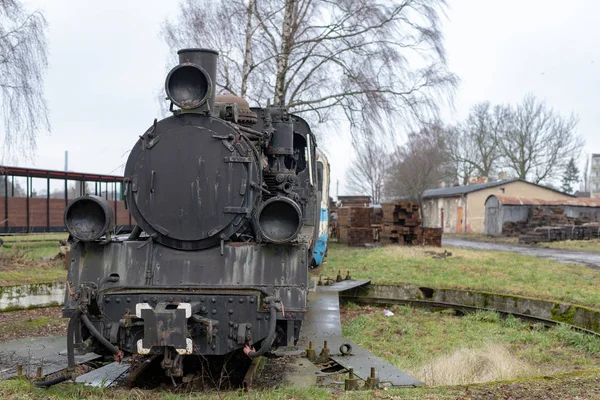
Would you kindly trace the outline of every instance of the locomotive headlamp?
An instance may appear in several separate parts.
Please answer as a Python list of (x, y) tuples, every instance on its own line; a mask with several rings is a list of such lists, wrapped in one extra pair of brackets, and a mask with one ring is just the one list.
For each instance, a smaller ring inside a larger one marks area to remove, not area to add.
[(294, 201), (286, 197), (276, 197), (268, 200), (261, 206), (258, 215), (258, 226), (263, 237), (268, 240), (275, 243), (281, 243), (288, 242), (295, 239), (301, 228), (302, 214), (298, 204)]
[(114, 213), (107, 201), (103, 198), (98, 196), (87, 195), (78, 197), (71, 201), (65, 210), (64, 219), (66, 227), (70, 234), (75, 238), (83, 242), (88, 242), (96, 240), (103, 236), (114, 225)]
[(210, 78), (206, 71), (200, 66), (193, 64), (185, 64), (177, 66), (171, 70), (167, 77), (165, 84), (165, 89), (168, 97), (174, 104), (183, 109), (195, 109), (206, 103), (210, 96), (212, 83)]
[(182, 109), (189, 110), (197, 109), (208, 103), (208, 109), (213, 109), (215, 94), (215, 80), (218, 52), (208, 49), (183, 49), (178, 51), (179, 59), (180, 64), (173, 68), (169, 73), (165, 82), (165, 90), (168, 97), (171, 102)]

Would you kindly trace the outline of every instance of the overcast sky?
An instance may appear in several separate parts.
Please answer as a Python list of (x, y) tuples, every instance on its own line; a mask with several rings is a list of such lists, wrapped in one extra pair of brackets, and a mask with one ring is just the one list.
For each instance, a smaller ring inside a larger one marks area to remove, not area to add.
[[(157, 94), (162, 88), (166, 71), (167, 48), (159, 34), (164, 19), (177, 15), (177, 1), (152, 0), (136, 1), (28, 0), (26, 4), (43, 12), (49, 24), (48, 37), (50, 48), (49, 68), (46, 80), (46, 93), (51, 112), (52, 134), (39, 136), (37, 155), (29, 160), (15, 160), (11, 164), (47, 169), (64, 169), (64, 150), (69, 150), (69, 170), (84, 172), (121, 174), (130, 148), (158, 114)], [(578, 129), (587, 141), (586, 152), (600, 152), (600, 114), (598, 98), (600, 94), (600, 2), (592, 0), (557, 1), (539, 0), (452, 0), (444, 28), (450, 69), (461, 78), (454, 109), (443, 111), (447, 123), (463, 118), (474, 103), (487, 100), (493, 103), (517, 103), (528, 93), (533, 93), (564, 114), (575, 113), (581, 118)], [(351, 149), (343, 133), (331, 134), (322, 144), (329, 157), (332, 169), (332, 194), (336, 195), (336, 180), (340, 181), (340, 194), (350, 193), (343, 183), (346, 168), (350, 160)]]

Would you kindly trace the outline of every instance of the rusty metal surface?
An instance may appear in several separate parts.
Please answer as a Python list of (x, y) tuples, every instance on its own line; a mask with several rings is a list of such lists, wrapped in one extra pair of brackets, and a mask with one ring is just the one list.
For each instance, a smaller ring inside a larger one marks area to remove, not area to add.
[(568, 198), (556, 200), (551, 200), (535, 198), (528, 198), (497, 194), (489, 195), (488, 199), (493, 196), (497, 198), (502, 205), (539, 205), (562, 206), (598, 207), (600, 207), (600, 199), (596, 198)]
[(265, 357), (257, 357), (252, 360), (252, 362), (245, 375), (243, 381), (243, 388), (245, 391), (249, 391), (252, 389), (252, 385), (260, 366), (265, 362)]

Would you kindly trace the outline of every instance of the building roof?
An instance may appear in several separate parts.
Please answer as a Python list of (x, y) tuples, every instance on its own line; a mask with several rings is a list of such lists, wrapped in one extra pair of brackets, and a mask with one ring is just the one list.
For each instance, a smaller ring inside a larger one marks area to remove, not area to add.
[(426, 190), (423, 194), (423, 198), (455, 197), (482, 190), (505, 185), (516, 182), (523, 182), (572, 197), (570, 194), (564, 193), (552, 188), (537, 184), (521, 179), (509, 179), (505, 180), (469, 185)]
[(600, 198), (574, 198), (554, 200), (547, 200), (536, 198), (527, 198), (497, 194), (489, 196), (486, 200), (486, 204), (491, 197), (496, 197), (501, 204), (510, 206), (531, 205), (541, 205), (564, 206), (593, 207), (600, 207)]
[(434, 197), (449, 197), (458, 196), (469, 193), (493, 187), (499, 186), (517, 181), (520, 179), (509, 179), (507, 180), (475, 184), (463, 186), (458, 186), (443, 188), (426, 190), (423, 194), (423, 198)]

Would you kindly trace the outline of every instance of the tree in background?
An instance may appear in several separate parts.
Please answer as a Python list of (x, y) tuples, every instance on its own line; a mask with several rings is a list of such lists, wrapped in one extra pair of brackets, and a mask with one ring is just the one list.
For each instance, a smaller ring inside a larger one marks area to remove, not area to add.
[(0, 0), (0, 107), (4, 124), (4, 154), (12, 158), (17, 155), (27, 157), (36, 147), (36, 133), (40, 130), (50, 130), (47, 105), (43, 94), (44, 76), (47, 66), (47, 47), (45, 33), (47, 25), (43, 15), (39, 12), (29, 13), (19, 0)]
[(590, 158), (589, 154), (585, 154), (586, 159), (583, 172), (582, 175), (582, 179), (580, 187), (580, 190), (584, 192), (590, 192), (590, 187), (589, 183), (590, 179), (590, 172), (589, 170)]
[(446, 0), (199, 0), (181, 0), (179, 18), (165, 23), (163, 33), (167, 43), (173, 50), (185, 47), (209, 47), (220, 51), (217, 85), (220, 89), (246, 98), (256, 105), (276, 104), (288, 107), (296, 113), (304, 113), (312, 123), (333, 121), (333, 117), (345, 117), (353, 128), (361, 127), (360, 132), (374, 132), (364, 127), (377, 125), (381, 133), (384, 123), (408, 125), (437, 115), (440, 100), (452, 94), (458, 79), (447, 70), (443, 36), (440, 29), (440, 16), (446, 8)]
[(450, 157), (457, 176), (463, 185), (467, 185), (469, 177), (475, 175), (489, 177), (494, 173), (501, 155), (499, 140), (506, 118), (505, 109), (500, 106), (493, 106), (488, 102), (483, 102), (475, 105), (471, 108), (468, 118), (454, 127), (448, 130), (448, 148)]
[(447, 133), (441, 124), (437, 123), (424, 127), (419, 131), (408, 135), (407, 142), (398, 147), (391, 157), (391, 161), (386, 178), (386, 195), (391, 198), (402, 198), (413, 201), (422, 201), (423, 192), (428, 189), (437, 187), (440, 181), (445, 180), (452, 171), (450, 164), (451, 160), (447, 147)]
[(385, 148), (375, 141), (362, 141), (354, 147), (355, 153), (355, 157), (346, 173), (346, 182), (347, 186), (352, 188), (352, 192), (358, 194), (370, 194), (373, 204), (379, 204), (382, 198), (386, 171), (389, 164), (389, 158)]
[(572, 158), (577, 158), (584, 144), (583, 138), (575, 131), (578, 121), (574, 115), (563, 117), (555, 111), (547, 106), (545, 102), (537, 100), (533, 95), (527, 95), (522, 103), (515, 107), (505, 106), (506, 124), (501, 131), (499, 139), (502, 167), (511, 172), (515, 177), (528, 180), (536, 184), (554, 179), (561, 175)]
[(574, 158), (571, 158), (566, 166), (562, 181), (561, 189), (563, 192), (572, 194), (575, 188), (575, 184), (579, 181), (579, 171), (576, 165)]

